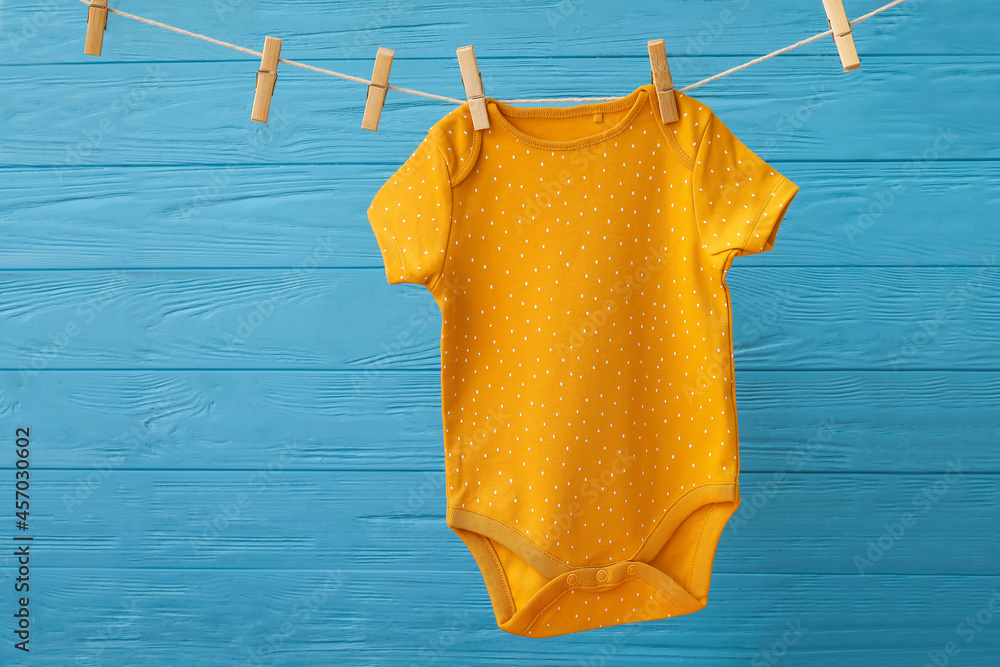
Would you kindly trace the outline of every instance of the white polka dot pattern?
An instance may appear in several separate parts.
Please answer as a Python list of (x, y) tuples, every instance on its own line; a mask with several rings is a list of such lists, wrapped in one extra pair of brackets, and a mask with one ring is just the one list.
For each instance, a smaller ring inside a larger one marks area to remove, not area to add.
[(501, 628), (515, 634), (545, 636), (688, 613), (704, 606), (716, 540), (739, 501), (737, 481), (739, 466), (729, 293), (724, 278), (734, 256), (768, 250), (797, 187), (745, 147), (702, 102), (677, 94), (681, 120), (668, 126), (660, 122), (651, 84), (617, 101), (571, 107), (518, 108), (489, 99), (490, 129), (473, 131), (466, 104), (446, 115), (374, 198), (368, 214), (391, 282), (422, 283), (431, 291), (442, 312), (441, 353), (448, 524), (465, 541), (481, 569)]

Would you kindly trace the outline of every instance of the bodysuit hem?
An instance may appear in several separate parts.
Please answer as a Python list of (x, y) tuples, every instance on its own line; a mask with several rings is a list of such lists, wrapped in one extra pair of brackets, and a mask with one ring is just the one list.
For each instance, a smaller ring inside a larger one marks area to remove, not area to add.
[[(605, 563), (576, 566), (562, 561), (540, 547), (519, 531), (494, 517), (453, 505), (447, 507), (447, 523), (469, 548), (482, 573), (500, 629), (515, 635), (538, 637), (577, 632), (572, 630), (541, 635), (529, 634), (536, 619), (565, 593), (573, 589), (593, 590), (610, 589), (628, 580), (637, 580), (649, 587), (675, 612), (632, 619), (636, 621), (690, 614), (707, 605), (707, 598), (696, 598), (686, 588), (707, 589), (713, 564), (715, 548), (725, 524), (738, 506), (739, 496), (737, 482), (698, 485), (686, 492), (666, 509), (658, 522), (631, 559)], [(717, 509), (711, 511), (703, 527), (690, 577), (682, 584), (645, 561), (654, 557), (667, 543), (677, 527), (697, 509), (709, 504), (734, 501), (734, 505), (725, 511)], [(519, 609), (515, 608), (503, 568), (490, 544), (489, 539), (495, 540), (510, 550), (541, 574), (551, 579)], [(606, 583), (596, 580), (598, 570), (607, 573)], [(577, 577), (577, 583), (571, 586), (566, 579), (572, 574)]]

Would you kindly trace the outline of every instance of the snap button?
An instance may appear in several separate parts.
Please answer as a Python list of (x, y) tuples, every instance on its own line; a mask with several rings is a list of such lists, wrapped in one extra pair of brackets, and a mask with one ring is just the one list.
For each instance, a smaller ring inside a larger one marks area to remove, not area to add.
[(566, 581), (570, 586), (576, 585), (579, 581), (578, 575), (572, 573), (567, 576)]
[(639, 570), (638, 566), (634, 564), (630, 564), (627, 568), (626, 572), (630, 575), (635, 575), (637, 574)]
[(598, 581), (603, 582), (608, 579), (608, 575), (607, 570), (601, 569), (596, 572), (596, 577)]

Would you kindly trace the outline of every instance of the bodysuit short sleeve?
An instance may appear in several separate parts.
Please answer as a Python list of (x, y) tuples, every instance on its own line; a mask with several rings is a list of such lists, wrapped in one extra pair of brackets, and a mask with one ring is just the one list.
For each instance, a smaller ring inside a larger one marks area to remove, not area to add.
[(737, 256), (759, 253), (773, 248), (775, 237), (786, 210), (799, 188), (744, 145), (713, 113), (708, 119), (705, 130), (697, 148), (692, 184), (697, 225), (703, 246), (711, 256), (735, 250)]
[(445, 258), (451, 224), (452, 196), (448, 165), (440, 148), (429, 134), (392, 177), (387, 180), (376, 194), (368, 209), (367, 215), (383, 258), (387, 279), (390, 284), (403, 283), (416, 283), (431, 287), (440, 275)]

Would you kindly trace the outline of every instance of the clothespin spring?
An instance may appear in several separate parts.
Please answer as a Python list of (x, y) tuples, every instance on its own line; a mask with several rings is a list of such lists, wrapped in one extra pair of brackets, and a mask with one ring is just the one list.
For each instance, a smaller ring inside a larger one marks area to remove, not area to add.
[(366, 104), (370, 96), (371, 88), (373, 87), (388, 91), (388, 87), (377, 83), (370, 83), (366, 90)]
[(843, 37), (849, 35), (853, 32), (853, 24), (848, 22), (846, 31), (838, 34), (835, 30), (830, 19), (827, 18), (828, 25), (829, 25), (834, 37)]
[[(468, 99), (470, 101), (481, 99), (485, 99), (485, 92), (484, 94), (480, 94), (469, 96)], [(479, 77), (480, 89), (485, 90), (483, 83), (481, 71), (480, 70)], [(460, 72), (460, 78), (463, 84), (463, 87), (465, 87), (465, 83), (464, 76)]]
[(258, 69), (256, 73), (255, 80), (255, 89), (259, 83), (259, 77), (261, 73), (268, 74), (273, 74), (274, 78), (272, 82), (272, 88), (270, 94), (272, 97), (275, 90), (278, 73), (262, 69)]

